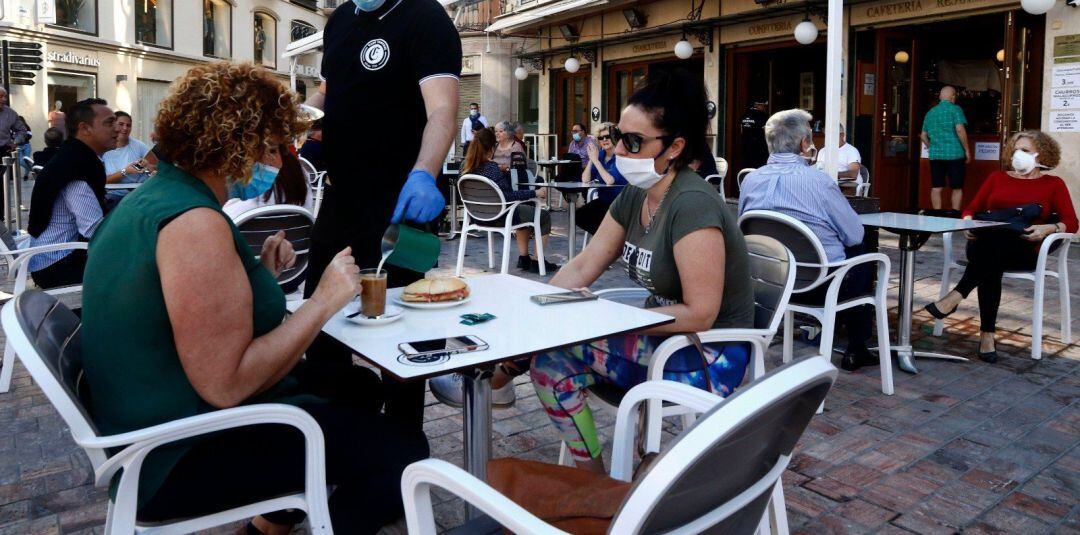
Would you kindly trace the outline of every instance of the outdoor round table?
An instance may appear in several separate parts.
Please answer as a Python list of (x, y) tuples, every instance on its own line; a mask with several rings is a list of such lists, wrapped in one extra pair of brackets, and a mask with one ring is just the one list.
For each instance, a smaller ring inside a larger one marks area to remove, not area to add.
[(879, 228), (899, 235), (899, 248), (901, 252), (897, 343), (890, 348), (896, 353), (900, 369), (910, 373), (918, 373), (914, 360), (917, 357), (964, 361), (969, 359), (954, 355), (914, 350), (911, 344), (912, 302), (913, 304), (915, 252), (934, 234), (963, 231), (1005, 225), (999, 222), (980, 221), (888, 212), (858, 215), (863, 226)]
[(573, 259), (575, 255), (576, 235), (576, 200), (578, 195), (591, 189), (606, 188), (623, 188), (624, 184), (614, 184), (610, 185), (603, 182), (585, 182), (576, 181), (572, 182), (553, 182), (541, 183), (535, 184), (539, 187), (544, 187), (557, 190), (565, 195), (569, 206), (568, 211), (569, 215), (568, 232), (568, 260)]
[(545, 170), (544, 177), (549, 182), (553, 180), (552, 173), (557, 174), (557, 170), (558, 166), (573, 163), (580, 163), (575, 160), (558, 160), (553, 159), (549, 160), (538, 160), (535, 162), (537, 166)]

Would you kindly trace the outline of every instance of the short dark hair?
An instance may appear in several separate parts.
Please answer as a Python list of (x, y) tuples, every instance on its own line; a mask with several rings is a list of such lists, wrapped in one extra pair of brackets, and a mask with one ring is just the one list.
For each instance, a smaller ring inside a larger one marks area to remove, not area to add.
[(580, 128), (583, 132), (588, 133), (588, 130), (584, 123), (577, 122), (579, 123), (574, 123), (573, 122), (572, 127), (580, 127)]
[(64, 141), (64, 134), (59, 128), (49, 127), (42, 136), (47, 147), (57, 147)]
[(122, 117), (125, 117), (132, 120), (132, 116), (127, 112), (118, 110), (114, 112), (115, 117), (118, 119)]
[(67, 133), (67, 138), (75, 138), (78, 131), (78, 126), (82, 123), (93, 124), (95, 113), (93, 106), (97, 105), (106, 106), (108, 105), (106, 100), (98, 98), (88, 98), (77, 102), (73, 105), (65, 112)]
[(707, 151), (706, 136), (709, 119), (706, 111), (707, 95), (702, 79), (681, 68), (659, 73), (644, 86), (630, 97), (628, 105), (637, 107), (650, 116), (654, 127), (662, 131), (668, 136), (684, 138), (686, 144), (685, 148), (673, 162), (677, 169), (682, 169), (695, 159), (699, 159)]
[(475, 106), (479, 107), (479, 104), (475, 102), (471, 102), (469, 105), (471, 108), (471, 106)]

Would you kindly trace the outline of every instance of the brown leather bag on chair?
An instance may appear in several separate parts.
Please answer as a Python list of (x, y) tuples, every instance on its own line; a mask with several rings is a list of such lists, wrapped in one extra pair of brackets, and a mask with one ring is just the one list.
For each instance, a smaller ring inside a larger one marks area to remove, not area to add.
[(488, 482), (495, 489), (533, 514), (559, 529), (578, 535), (604, 534), (633, 484), (581, 469), (520, 459), (505, 458), (490, 461), (488, 465)]

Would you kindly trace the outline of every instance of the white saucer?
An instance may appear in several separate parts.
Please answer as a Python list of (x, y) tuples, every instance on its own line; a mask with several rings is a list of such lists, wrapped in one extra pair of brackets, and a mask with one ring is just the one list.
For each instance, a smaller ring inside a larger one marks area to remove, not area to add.
[(347, 316), (359, 311), (361, 306), (359, 301), (353, 301), (346, 305), (342, 312), (345, 316), (347, 320), (356, 324), (366, 326), (376, 326), (388, 324), (401, 319), (404, 315), (404, 310), (400, 307), (389, 304), (386, 305), (384, 314), (376, 318), (370, 318), (361, 314), (351, 318)]
[(471, 300), (471, 296), (466, 297), (463, 299), (452, 301), (426, 302), (410, 302), (402, 300), (400, 295), (394, 297), (393, 302), (406, 307), (420, 309), (442, 309), (455, 307), (466, 303)]

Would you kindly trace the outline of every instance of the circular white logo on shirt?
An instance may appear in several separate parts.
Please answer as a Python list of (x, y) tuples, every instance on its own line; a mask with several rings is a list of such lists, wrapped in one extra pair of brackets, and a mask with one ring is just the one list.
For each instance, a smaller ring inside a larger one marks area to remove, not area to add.
[(390, 50), (386, 41), (382, 39), (376, 39), (368, 42), (363, 48), (361, 54), (361, 60), (364, 67), (369, 70), (373, 71), (381, 69), (388, 62), (390, 54)]

